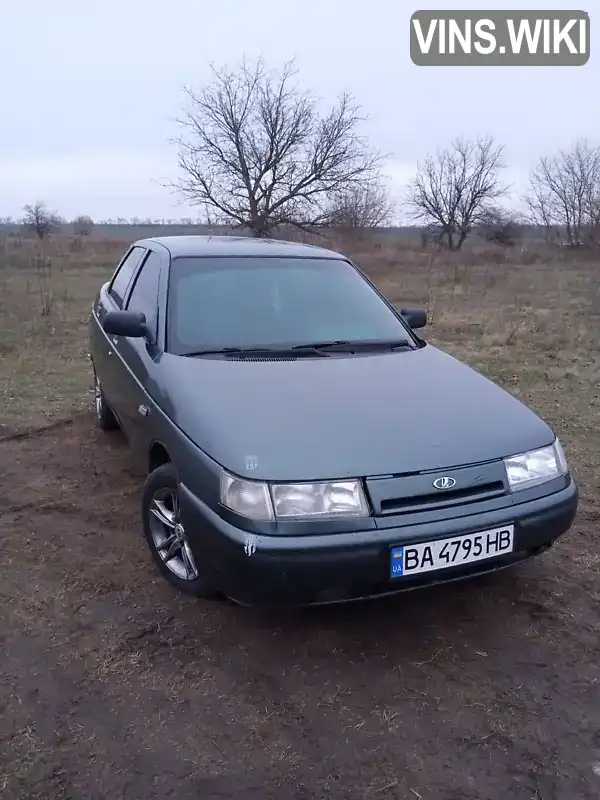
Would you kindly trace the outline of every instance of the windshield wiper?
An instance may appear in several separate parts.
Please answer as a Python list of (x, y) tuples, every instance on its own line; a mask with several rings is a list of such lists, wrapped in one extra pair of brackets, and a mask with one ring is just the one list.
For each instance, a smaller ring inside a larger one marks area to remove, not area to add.
[[(206, 349), (180, 354), (183, 356), (190, 357), (210, 355), (238, 355), (242, 356), (263, 355), (281, 356), (290, 355), (298, 357), (303, 354), (290, 347), (262, 347), (227, 347), (211, 349)], [(311, 345), (306, 345), (302, 352), (313, 352), (320, 356), (324, 356), (324, 353), (320, 352)]]
[(282, 355), (290, 354), (298, 356), (302, 354), (315, 353), (322, 356), (327, 352), (353, 352), (370, 350), (379, 351), (410, 347), (408, 339), (391, 339), (389, 340), (333, 340), (312, 342), (280, 347), (261, 347), (261, 346), (210, 348), (183, 353), (180, 355), (188, 357), (211, 355), (249, 355), (259, 354)]
[(218, 354), (239, 354), (256, 353), (273, 352), (273, 348), (263, 347), (250, 347), (246, 348), (242, 347), (222, 347), (224, 348), (206, 349), (183, 353), (180, 355), (188, 357)]
[(407, 339), (388, 339), (384, 340), (334, 340), (294, 345), (291, 350), (322, 350), (342, 352), (353, 352), (367, 350), (390, 350), (403, 347), (411, 347)]

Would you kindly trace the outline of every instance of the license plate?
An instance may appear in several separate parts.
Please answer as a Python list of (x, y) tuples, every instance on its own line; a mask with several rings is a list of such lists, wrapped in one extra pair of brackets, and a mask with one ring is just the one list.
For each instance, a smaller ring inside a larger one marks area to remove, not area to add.
[(405, 577), (483, 560), (512, 552), (514, 545), (514, 525), (508, 525), (499, 528), (433, 541), (393, 547), (391, 551), (390, 564), (390, 578)]

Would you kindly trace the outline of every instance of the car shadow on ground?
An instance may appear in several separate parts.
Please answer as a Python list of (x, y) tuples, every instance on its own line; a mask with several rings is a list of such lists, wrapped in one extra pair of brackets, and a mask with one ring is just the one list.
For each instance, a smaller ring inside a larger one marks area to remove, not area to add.
[[(352, 661), (364, 661), (374, 657), (393, 654), (415, 665), (429, 663), (451, 650), (468, 650), (485, 655), (486, 648), (500, 649), (511, 644), (517, 628), (530, 625), (537, 619), (553, 615), (553, 611), (542, 603), (531, 600), (532, 592), (543, 585), (546, 566), (540, 561), (464, 581), (423, 588), (385, 598), (297, 609), (273, 608), (246, 608), (225, 600), (218, 607), (220, 645), (225, 646), (228, 628), (237, 642), (241, 630), (254, 649), (262, 651), (266, 659), (272, 658), (274, 648), (284, 659), (286, 650), (291, 656), (312, 653), (316, 659), (326, 655), (336, 655)], [(190, 636), (206, 637), (203, 621), (207, 601), (199, 601), (188, 607), (184, 618)], [(199, 618), (195, 618), (194, 609), (200, 611)]]

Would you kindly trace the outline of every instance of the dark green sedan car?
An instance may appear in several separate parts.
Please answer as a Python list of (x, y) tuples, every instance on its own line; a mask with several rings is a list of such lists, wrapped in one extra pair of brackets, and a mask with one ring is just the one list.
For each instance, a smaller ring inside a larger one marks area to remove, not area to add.
[(239, 237), (178, 236), (140, 240), (131, 247), (94, 301), (89, 330), (97, 422), (104, 429), (120, 427), (148, 473), (141, 502), (142, 526), (152, 557), (165, 578), (178, 589), (199, 597), (225, 596), (244, 604), (318, 604), (378, 596), (500, 569), (543, 552), (572, 526), (579, 496), (559, 440), (550, 427), (516, 398), (416, 334), (427, 323), (424, 310), (396, 310), (356, 266), (339, 253), (307, 245)]

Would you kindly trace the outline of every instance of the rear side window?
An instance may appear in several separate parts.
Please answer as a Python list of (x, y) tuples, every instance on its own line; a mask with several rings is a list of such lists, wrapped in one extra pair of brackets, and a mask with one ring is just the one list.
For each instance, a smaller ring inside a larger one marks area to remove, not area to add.
[(161, 264), (161, 257), (156, 253), (151, 251), (140, 270), (136, 279), (127, 304), (128, 310), (143, 312), (147, 323), (152, 332), (156, 335), (158, 322), (158, 299)]
[(116, 302), (119, 307), (122, 307), (123, 300), (130, 282), (145, 250), (143, 247), (136, 246), (128, 254), (120, 266), (112, 282), (109, 292)]

